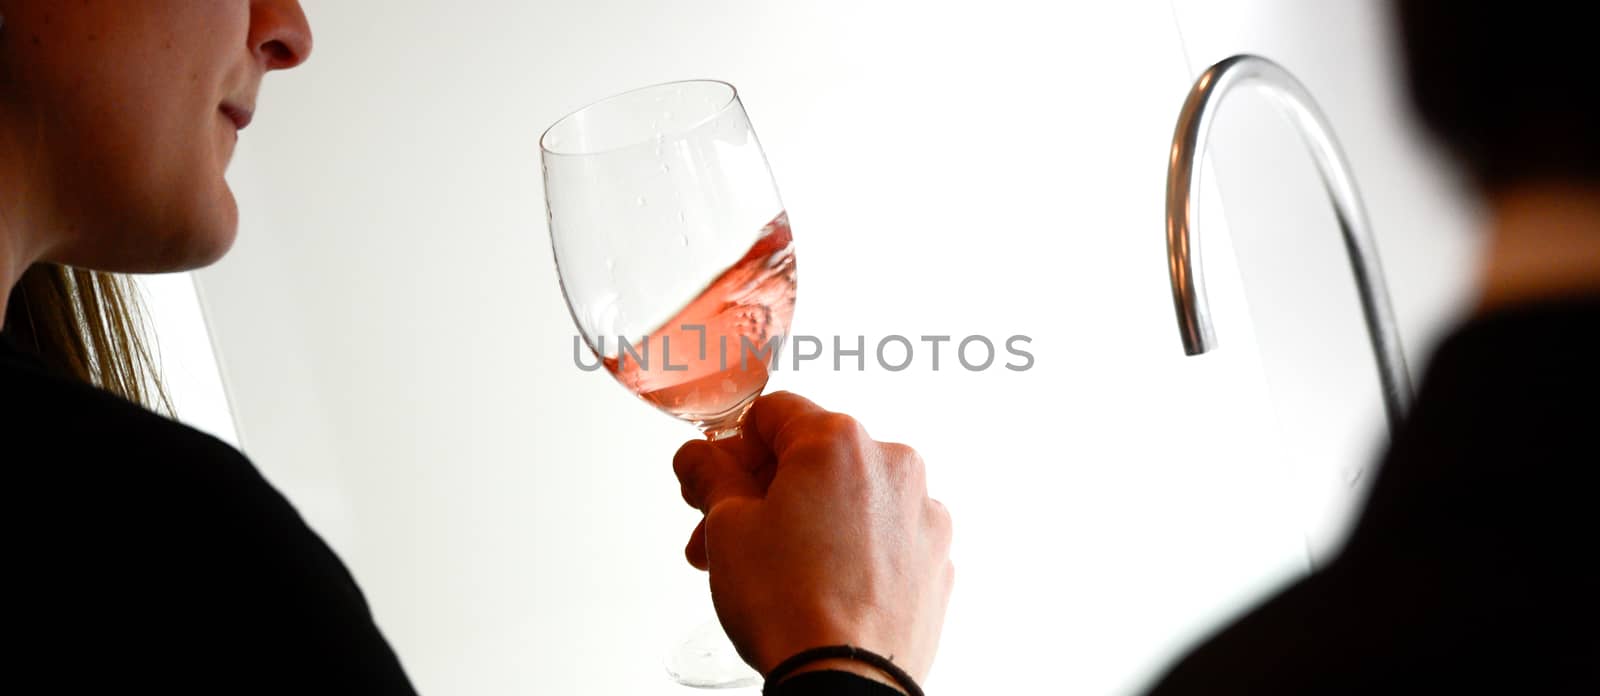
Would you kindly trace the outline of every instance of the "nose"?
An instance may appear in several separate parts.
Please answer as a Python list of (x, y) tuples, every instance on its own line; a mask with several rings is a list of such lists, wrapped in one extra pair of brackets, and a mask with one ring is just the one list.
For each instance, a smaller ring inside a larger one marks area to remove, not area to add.
[(311, 29), (298, 0), (253, 0), (251, 4), (250, 29), (247, 39), (248, 45), (267, 71), (290, 69), (303, 63), (310, 55), (313, 43)]

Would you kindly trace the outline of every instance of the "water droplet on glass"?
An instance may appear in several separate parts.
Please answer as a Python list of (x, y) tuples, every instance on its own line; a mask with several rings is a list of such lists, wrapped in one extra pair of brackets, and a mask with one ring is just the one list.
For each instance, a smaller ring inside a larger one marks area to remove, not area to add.
[(672, 112), (668, 111), (663, 113), (663, 119), (670, 120), (673, 118)]
[(641, 207), (647, 206), (647, 199), (643, 196), (639, 196), (636, 200), (636, 204)]
[(1355, 487), (1361, 480), (1364, 474), (1364, 467), (1353, 467), (1345, 471), (1346, 486)]
[(686, 223), (686, 212), (680, 210), (678, 213), (678, 219), (680, 223)]
[(680, 235), (680, 244), (685, 247), (689, 245), (689, 238), (686, 232)]
[(671, 168), (670, 164), (664, 163), (660, 166), (661, 173), (671, 173)]
[(605, 265), (608, 271), (614, 270), (615, 264), (615, 259), (608, 257), (605, 260)]

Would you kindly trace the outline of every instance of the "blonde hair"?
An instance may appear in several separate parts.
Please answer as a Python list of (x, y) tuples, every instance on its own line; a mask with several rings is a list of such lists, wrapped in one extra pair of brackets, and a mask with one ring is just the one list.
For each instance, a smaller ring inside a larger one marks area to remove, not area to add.
[(11, 291), (3, 327), (20, 350), (30, 350), (51, 367), (145, 407), (170, 416), (175, 414), (144, 336), (144, 315), (137, 286), (130, 277), (45, 263), (31, 265)]

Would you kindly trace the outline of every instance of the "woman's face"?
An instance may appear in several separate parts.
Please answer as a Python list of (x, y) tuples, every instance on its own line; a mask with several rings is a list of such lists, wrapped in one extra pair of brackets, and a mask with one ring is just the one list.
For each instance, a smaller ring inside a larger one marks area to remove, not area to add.
[(238, 208), (223, 177), (241, 128), (249, 122), (265, 72), (297, 66), (311, 52), (311, 34), (298, 0), (0, 0), (0, 194), (9, 231), (23, 230), (42, 260), (113, 272), (175, 271), (203, 266), (220, 258), (234, 242)]

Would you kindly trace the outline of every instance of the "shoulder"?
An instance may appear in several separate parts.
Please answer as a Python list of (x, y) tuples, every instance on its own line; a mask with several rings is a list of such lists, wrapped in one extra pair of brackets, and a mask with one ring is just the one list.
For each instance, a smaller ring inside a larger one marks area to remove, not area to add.
[(86, 483), (91, 475), (109, 483), (166, 478), (188, 478), (219, 483), (236, 478), (247, 484), (259, 481), (259, 476), (240, 451), (216, 438), (101, 389), (24, 362), (14, 356), (0, 355), (0, 426), (6, 434), (0, 444), (8, 454), (8, 461), (42, 477), (54, 476)]
[(262, 562), (331, 555), (287, 500), (267, 482), (243, 453), (221, 440), (96, 387), (0, 356), (0, 443), (12, 481), (31, 494), (24, 506), (43, 518), (60, 520), (51, 530), (57, 540), (116, 555), (136, 548), (141, 553), (181, 556), (203, 548), (212, 565), (231, 560)]
[(13, 490), (27, 493), (5, 511), (13, 521), (4, 532), (24, 595), (35, 600), (12, 618), (18, 629), (43, 638), (36, 645), (42, 665), (72, 656), (51, 646), (78, 644), (91, 632), (97, 645), (119, 646), (94, 656), (126, 674), (148, 672), (199, 680), (205, 674), (253, 674), (271, 684), (324, 671), (339, 684), (387, 685), (375, 692), (409, 693), (402, 670), (372, 621), (365, 599), (343, 563), (242, 453), (220, 440), (99, 389), (0, 355), (0, 459)]
[(223, 441), (101, 389), (7, 355), (0, 356), (0, 443), (12, 482), (30, 493), (22, 507), (59, 523), (49, 530), (58, 538), (91, 549), (118, 551), (135, 546), (152, 552), (214, 542), (224, 535), (235, 542), (261, 543), (281, 539), (303, 541), (312, 535), (294, 510), (241, 452)]

